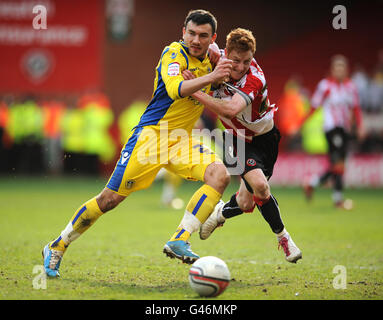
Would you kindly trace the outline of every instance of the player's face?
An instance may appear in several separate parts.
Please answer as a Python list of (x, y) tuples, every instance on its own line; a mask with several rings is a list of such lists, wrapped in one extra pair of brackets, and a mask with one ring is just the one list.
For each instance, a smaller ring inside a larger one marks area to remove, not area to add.
[(231, 52), (227, 52), (227, 58), (233, 61), (232, 65), (231, 78), (236, 81), (240, 80), (248, 71), (250, 67), (251, 62), (253, 58), (253, 54), (250, 50), (246, 51), (244, 51), (232, 50)]
[(216, 34), (212, 34), (212, 28), (210, 24), (197, 25), (193, 21), (189, 21), (187, 25), (183, 29), (183, 39), (186, 45), (188, 46), (190, 55), (199, 58), (204, 58), (206, 54), (210, 44), (214, 42), (216, 38)]
[(348, 74), (348, 69), (347, 65), (344, 61), (340, 60), (338, 60), (333, 63), (331, 67), (331, 73), (333, 77), (339, 81), (343, 81), (347, 76)]

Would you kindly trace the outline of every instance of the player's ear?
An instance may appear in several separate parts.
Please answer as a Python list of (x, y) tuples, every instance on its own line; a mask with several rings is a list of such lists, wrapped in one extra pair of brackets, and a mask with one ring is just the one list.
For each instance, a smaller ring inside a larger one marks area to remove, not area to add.
[(186, 30), (186, 28), (184, 27), (182, 29), (183, 39), (183, 41), (185, 36)]
[(212, 37), (210, 45), (211, 43), (212, 45), (215, 41), (217, 37), (217, 35), (215, 32)]

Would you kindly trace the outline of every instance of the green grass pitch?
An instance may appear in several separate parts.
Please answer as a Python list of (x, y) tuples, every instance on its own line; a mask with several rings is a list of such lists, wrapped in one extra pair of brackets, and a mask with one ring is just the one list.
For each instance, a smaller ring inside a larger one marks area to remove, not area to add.
[[(0, 300), (67, 299), (194, 300), (202, 299), (189, 287), (188, 276), (189, 265), (167, 258), (162, 252), (163, 246), (175, 230), (183, 215), (183, 210), (170, 209), (160, 205), (161, 181), (155, 182), (150, 189), (134, 193), (115, 209), (101, 217), (94, 226), (72, 244), (65, 255), (60, 268), (61, 278), (47, 280), (45, 290), (38, 281), (39, 268), (42, 264), (41, 250), (46, 243), (58, 235), (81, 204), (101, 191), (106, 181), (100, 178), (38, 178), (0, 177)], [(202, 241), (196, 233), (191, 237), (192, 249), (201, 256), (213, 255), (223, 259), (230, 269), (232, 279), (226, 291), (214, 300), (273, 300), (333, 300), (381, 300), (383, 296), (383, 193), (381, 189), (351, 189), (346, 191), (346, 196), (352, 198), (355, 206), (351, 212), (334, 209), (331, 204), (331, 189), (321, 189), (316, 192), (312, 203), (306, 203), (301, 190), (297, 188), (275, 188), (271, 190), (279, 202), (284, 223), (303, 253), (303, 259), (296, 264), (286, 262), (282, 251), (278, 251), (276, 238), (258, 211), (228, 220), (223, 228), (219, 228), (208, 240)], [(196, 182), (183, 182), (177, 194), (186, 202), (201, 184)], [(227, 201), (239, 184), (232, 177), (232, 182), (223, 197)], [(338, 273), (341, 267), (344, 273)]]

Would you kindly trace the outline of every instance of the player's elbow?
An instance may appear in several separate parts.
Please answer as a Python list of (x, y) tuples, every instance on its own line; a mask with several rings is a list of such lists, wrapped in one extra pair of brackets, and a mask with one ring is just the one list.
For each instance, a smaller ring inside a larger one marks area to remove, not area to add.
[(236, 93), (232, 98), (231, 100), (224, 100), (223, 108), (225, 115), (225, 117), (229, 119), (233, 119), (235, 117), (248, 106), (247, 102), (240, 94)]
[(236, 115), (236, 114), (235, 112), (231, 110), (227, 110), (224, 114), (224, 117), (229, 119), (233, 119)]
[(230, 105), (224, 109), (222, 116), (223, 115), (225, 118), (232, 119), (240, 112), (236, 106)]

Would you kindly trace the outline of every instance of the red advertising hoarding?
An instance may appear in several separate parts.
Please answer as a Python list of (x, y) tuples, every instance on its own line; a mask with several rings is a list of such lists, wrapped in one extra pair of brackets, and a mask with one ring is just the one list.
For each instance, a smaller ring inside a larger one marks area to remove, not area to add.
[[(303, 153), (281, 153), (278, 158), (273, 175), (270, 181), (273, 185), (288, 186), (301, 186), (304, 181), (308, 182), (312, 175), (320, 175), (325, 172), (329, 165), (328, 159), (326, 155), (310, 155)], [(346, 166), (344, 180), (346, 187), (376, 187), (378, 188), (383, 186), (383, 155), (378, 152), (373, 154), (353, 154), (348, 157), (346, 161)]]
[[(100, 0), (39, 0), (0, 0), (0, 93), (52, 93), (81, 92), (85, 90), (102, 88), (102, 77), (104, 26), (104, 2)], [(44, 10), (40, 10), (42, 5), (46, 12), (46, 27), (44, 30)]]

